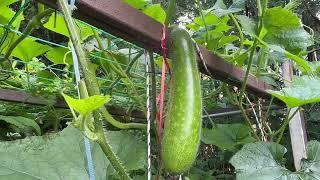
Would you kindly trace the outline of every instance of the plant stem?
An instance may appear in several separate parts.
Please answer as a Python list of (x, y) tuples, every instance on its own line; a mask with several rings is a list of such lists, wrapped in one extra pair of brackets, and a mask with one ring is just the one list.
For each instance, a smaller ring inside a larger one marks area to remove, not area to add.
[(275, 135), (279, 134), (278, 138), (276, 142), (276, 143), (280, 143), (281, 140), (283, 136), (285, 130), (290, 121), (295, 115), (299, 110), (299, 108), (298, 108), (290, 115), (291, 108), (290, 110), (289, 108), (288, 114), (283, 124), (278, 131), (273, 134), (273, 136), (277, 136)]
[(210, 42), (209, 41), (209, 36), (208, 32), (209, 30), (207, 24), (205, 20), (205, 18), (202, 11), (202, 6), (199, 0), (196, 0), (199, 10), (199, 13), (204, 24), (206, 32), (206, 43)]
[[(255, 38), (250, 55), (249, 60), (247, 67), (247, 68), (240, 92), (239, 99), (239, 106), (245, 118), (253, 130), (252, 125), (252, 124), (249, 118), (244, 110), (242, 102), (244, 97), (245, 89), (246, 91), (246, 86), (250, 72), (255, 52), (256, 52), (256, 48), (258, 44), (258, 38)], [(261, 4), (260, 0), (257, 0), (258, 7), (259, 11), (259, 24), (257, 32), (257, 36), (259, 37), (263, 27), (263, 15), (264, 15), (267, 8), (268, 1), (266, 0), (264, 0), (264, 6), (262, 10), (261, 5)], [(258, 137), (255, 131), (252, 132), (254, 132), (256, 137)]]
[(245, 119), (253, 134), (255, 138), (255, 139), (260, 140), (260, 139), (252, 125), (253, 124), (245, 111), (245, 108), (244, 110), (243, 105), (239, 106), (240, 110), (242, 113)]
[(170, 20), (171, 21), (174, 14), (174, 12), (176, 0), (170, 0), (168, 8), (166, 14), (166, 18), (164, 24), (164, 25), (168, 26), (170, 24)]
[(244, 43), (244, 35), (240, 26), (237, 20), (232, 13), (228, 15), (230, 16), (230, 17), (233, 21), (239, 33), (240, 41), (240, 46), (239, 48), (235, 53), (236, 56), (240, 54), (244, 46), (243, 41)]
[[(64, 15), (65, 21), (69, 31), (71, 40), (73, 42), (76, 53), (78, 57), (80, 66), (84, 76), (85, 82), (88, 87), (90, 87), (88, 90), (90, 96), (96, 95), (100, 95), (101, 94), (99, 86), (97, 81), (96, 76), (94, 71), (90, 70), (91, 65), (87, 58), (87, 56), (83, 49), (82, 49), (80, 36), (78, 31), (72, 19), (71, 13), (69, 9), (68, 4), (63, 0), (58, 0), (59, 5)], [(104, 120), (105, 120), (114, 126), (121, 129), (137, 128), (142, 129), (146, 128), (146, 124), (132, 123), (122, 123), (114, 119), (111, 114), (107, 111), (105, 107), (102, 107), (99, 109), (105, 118)]]
[[(91, 87), (87, 90), (90, 96), (95, 95), (100, 95), (100, 90), (96, 78), (95, 73), (90, 70), (90, 65), (88, 61), (87, 62), (87, 57), (81, 45), (81, 40), (75, 25), (72, 19), (71, 13), (67, 3), (65, 0), (58, 0), (59, 5), (62, 10), (70, 35), (71, 41), (72, 41), (81, 66), (81, 68), (84, 74), (85, 85), (84, 88)], [(99, 137), (97, 141), (100, 146), (114, 168), (118, 173), (122, 179), (131, 179), (127, 173), (124, 167), (120, 162), (114, 153), (113, 153), (111, 148), (106, 140), (103, 128), (102, 123), (99, 117), (100, 116), (98, 112), (94, 111), (93, 115), (94, 119), (95, 134)], [(105, 111), (104, 112), (112, 117), (104, 107), (103, 108), (99, 108)]]

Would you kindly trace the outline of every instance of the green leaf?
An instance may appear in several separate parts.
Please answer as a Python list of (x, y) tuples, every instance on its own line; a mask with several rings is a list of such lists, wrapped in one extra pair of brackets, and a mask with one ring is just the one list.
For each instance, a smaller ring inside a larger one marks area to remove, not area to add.
[(204, 180), (208, 179), (212, 180), (216, 180), (216, 179), (213, 175), (212, 177), (213, 171), (213, 170), (207, 172), (197, 168), (193, 167), (189, 170), (189, 171), (187, 175), (187, 177), (191, 180)]
[(218, 48), (224, 47), (223, 46), (231, 43), (235, 41), (239, 40), (239, 37), (232, 35), (228, 35), (230, 36), (223, 36), (219, 41), (219, 43)]
[[(1, 3), (0, 5), (1, 10), (0, 17), (0, 23), (4, 25), (9, 23), (9, 22), (11, 19), (15, 14), (15, 12), (10, 8), (5, 6), (1, 6)], [(15, 20), (12, 25), (14, 27), (15, 27), (20, 24), (21, 21), (24, 20), (24, 17), (22, 13), (15, 19)], [(3, 27), (0, 27), (0, 29), (3, 29)]]
[(3, 6), (7, 6), (12, 4), (20, 0), (0, 0), (0, 7), (3, 8)]
[(206, 14), (204, 18), (204, 22), (200, 16), (195, 18), (194, 20), (194, 24), (195, 23), (200, 26), (204, 26), (205, 24), (205, 22), (208, 26), (212, 25), (216, 25), (220, 23), (220, 18), (211, 12), (210, 12)]
[(243, 15), (236, 15), (236, 17), (241, 25), (243, 30), (251, 35), (257, 34), (256, 33), (257, 25), (255, 21), (253, 19)]
[(36, 135), (41, 135), (41, 130), (39, 126), (34, 120), (27, 118), (19, 116), (4, 116), (0, 115), (0, 120), (4, 121), (17, 127), (20, 129), (24, 130), (26, 128), (33, 128), (33, 130), (38, 134)]
[(320, 83), (320, 78), (318, 77), (302, 76), (297, 76), (293, 78), (292, 86), (290, 87), (286, 87), (284, 88), (280, 91), (276, 91), (268, 90), (267, 92), (271, 94), (284, 102), (290, 107), (295, 107), (307, 104), (312, 103), (320, 102), (320, 86), (316, 85)]
[(86, 115), (102, 106), (110, 100), (110, 96), (95, 95), (88, 98), (82, 99), (75, 99), (65, 94), (62, 94), (67, 103), (70, 108), (74, 109), (83, 115)]
[(242, 11), (244, 9), (245, 1), (246, 0), (236, 0), (228, 9), (226, 6), (223, 1), (224, 0), (217, 0), (214, 6), (211, 8), (209, 9), (211, 10), (219, 17), (225, 16), (231, 13), (234, 13)]
[(141, 10), (145, 9), (148, 4), (145, 0), (125, 0), (126, 4), (127, 3), (131, 6), (139, 10)]
[(254, 138), (250, 136), (250, 128), (244, 125), (240, 124), (216, 124), (216, 126), (211, 129), (202, 128), (202, 136), (201, 140), (205, 143), (208, 144), (212, 144), (219, 147), (220, 149), (225, 150), (234, 150), (237, 146), (245, 144), (250, 142), (254, 142), (255, 140)]
[(267, 31), (267, 33), (264, 38), (267, 43), (274, 44), (278, 45), (284, 48), (288, 51), (295, 54), (299, 53), (301, 51), (305, 51), (307, 47), (313, 44), (313, 40), (311, 35), (304, 30), (301, 23), (299, 18), (289, 10), (279, 7), (275, 7), (267, 10), (263, 19), (264, 27)]
[[(0, 143), (0, 179), (11, 180), (41, 180), (39, 179), (52, 180), (62, 179), (71, 180), (89, 180), (88, 165), (86, 158), (86, 150), (83, 141), (83, 134), (73, 126), (69, 126), (59, 133), (47, 135), (40, 137), (32, 137), (21, 140)], [(121, 160), (128, 171), (138, 170), (143, 171), (146, 167), (146, 143), (142, 140), (142, 134), (140, 137), (137, 132), (119, 131), (107, 131), (107, 138), (112, 148)], [(95, 177), (97, 180), (112, 179), (107, 176), (117, 177), (116, 172), (111, 165), (99, 146), (96, 142), (90, 141), (94, 168)]]
[(164, 22), (166, 18), (166, 13), (163, 9), (160, 4), (155, 4), (153, 5), (152, 5), (143, 10), (143, 12), (147, 15), (151, 17), (162, 24), (164, 24)]
[(51, 49), (51, 47), (46, 45), (41, 44), (35, 41), (34, 39), (30, 38), (27, 37), (16, 46), (12, 53), (12, 56), (16, 57), (22, 60), (23, 61), (27, 62), (31, 61), (34, 57), (44, 54), (46, 52)]
[(312, 72), (312, 69), (307, 61), (302, 58), (287, 51), (281, 47), (277, 45), (271, 45), (266, 43), (256, 36), (255, 36), (260, 42), (261, 43), (270, 49), (281, 53), (283, 54), (290, 59), (297, 63), (300, 67), (304, 69), (305, 72)]
[[(44, 24), (44, 27), (59, 34), (63, 35), (67, 37), (70, 37), (69, 32), (65, 23), (65, 21), (62, 15), (59, 14), (58, 13), (56, 17), (53, 13), (50, 17), (48, 22)], [(93, 35), (93, 33), (92, 28), (77, 20), (75, 22), (78, 28), (80, 36), (81, 36), (81, 40), (85, 40), (89, 37)]]
[(53, 81), (57, 76), (52, 72), (47, 70), (43, 70), (38, 72), (37, 73), (37, 82), (41, 82), (46, 84), (50, 84), (54, 82)]
[(234, 0), (233, 3), (234, 4), (230, 4), (232, 5), (228, 8), (235, 8), (244, 9), (246, 4), (246, 0)]
[(72, 55), (72, 54), (67, 52), (69, 52), (69, 49), (61, 47), (55, 47), (57, 48), (52, 48), (51, 50), (47, 52), (45, 56), (52, 62), (55, 64), (66, 64), (71, 65), (73, 64)]
[[(141, 135), (139, 135), (139, 133), (132, 131), (107, 131), (106, 133), (107, 141), (111, 144), (112, 148), (128, 171), (132, 171), (141, 169), (145, 169), (147, 167), (146, 160), (147, 155), (145, 150), (146, 148), (146, 144), (142, 139)], [(108, 174), (116, 174), (116, 173), (113, 168), (114, 167), (109, 166), (107, 170)]]
[(286, 152), (286, 148), (282, 145), (271, 142), (263, 142), (251, 143), (246, 145), (238, 152), (231, 158), (230, 163), (235, 167), (237, 174), (237, 180), (256, 180), (257, 178), (260, 180), (273, 180), (286, 179), (290, 180), (311, 179), (320, 179), (320, 166), (319, 162), (320, 158), (320, 143), (316, 141), (310, 141), (307, 145), (307, 160), (302, 160), (302, 167), (300, 171), (296, 172), (292, 172), (287, 169), (281, 165), (284, 158), (283, 157)]
[(307, 145), (307, 155), (308, 159), (306, 160), (302, 160), (302, 165), (301, 172), (305, 172), (307, 173), (302, 173), (299, 175), (303, 178), (301, 179), (320, 179), (320, 143), (317, 141), (309, 141)]
[[(299, 179), (297, 175), (291, 174), (291, 172), (285, 168), (279, 165), (279, 164), (274, 158), (274, 156), (279, 157), (283, 157), (286, 152), (286, 148), (281, 145), (271, 142), (259, 142), (255, 143), (251, 143), (246, 145), (238, 152), (231, 158), (230, 163), (235, 167), (237, 176), (237, 180), (256, 180), (258, 176), (259, 180), (267, 180), (288, 179), (297, 180)], [(280, 151), (274, 151), (274, 149), (278, 149)]]

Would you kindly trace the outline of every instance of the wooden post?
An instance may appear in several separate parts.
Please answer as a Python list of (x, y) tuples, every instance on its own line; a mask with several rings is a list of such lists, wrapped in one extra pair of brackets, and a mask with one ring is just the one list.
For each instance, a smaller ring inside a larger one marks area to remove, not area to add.
[[(302, 110), (299, 110), (290, 121), (289, 126), (291, 142), (294, 161), (294, 164), (297, 171), (301, 169), (301, 159), (306, 158), (307, 158), (306, 149), (307, 138), (306, 133), (305, 124)], [(283, 75), (284, 79), (289, 80), (285, 82), (285, 86), (290, 86), (292, 82), (288, 82), (288, 81), (292, 81), (293, 77), (293, 65), (291, 60), (287, 61), (283, 64)], [(298, 108), (293, 108), (290, 112), (296, 112), (294, 111)]]

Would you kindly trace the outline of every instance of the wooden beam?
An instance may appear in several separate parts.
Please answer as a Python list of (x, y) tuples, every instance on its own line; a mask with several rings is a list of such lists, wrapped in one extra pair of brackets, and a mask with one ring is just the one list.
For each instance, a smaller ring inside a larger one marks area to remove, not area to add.
[[(293, 155), (294, 163), (295, 167), (297, 171), (301, 169), (301, 160), (307, 158), (306, 150), (307, 136), (305, 126), (303, 111), (299, 110), (294, 116), (289, 123), (290, 136)], [(293, 77), (293, 66), (292, 62), (289, 60), (283, 64), (283, 75), (284, 79), (291, 81), (292, 81)], [(291, 86), (291, 82), (285, 81), (285, 86)], [(295, 112), (298, 108), (292, 108), (291, 113)]]
[[(34, 96), (29, 93), (26, 92), (7, 89), (0, 89), (0, 101), (12, 102), (29, 104), (34, 105), (46, 106), (50, 104), (49, 100), (43, 97), (38, 96)], [(127, 112), (127, 110), (121, 107), (107, 106), (108, 111), (113, 115), (118, 116), (126, 116), (139, 119), (145, 119), (144, 112), (135, 110), (131, 112)], [(63, 98), (58, 98), (53, 105), (54, 107), (67, 109), (69, 108)]]
[[(76, 0), (76, 6), (77, 8), (74, 13), (75, 17), (81, 20), (101, 29), (121, 38), (144, 48), (160, 54), (161, 51), (160, 42), (162, 35), (162, 25), (158, 22), (147, 16), (141, 12), (128, 5), (121, 0)], [(240, 86), (245, 73), (241, 68), (236, 67), (217, 56), (203, 47), (199, 47), (204, 58), (205, 63), (213, 78), (221, 80), (233, 85)], [(247, 86), (249, 91), (254, 94), (262, 97), (269, 98), (270, 96), (265, 90), (274, 88), (271, 85), (259, 80), (253, 76), (249, 76)], [(36, 0), (56, 9), (57, 9), (56, 0)], [(209, 75), (205, 70), (202, 63), (199, 59), (199, 67), (202, 73)]]

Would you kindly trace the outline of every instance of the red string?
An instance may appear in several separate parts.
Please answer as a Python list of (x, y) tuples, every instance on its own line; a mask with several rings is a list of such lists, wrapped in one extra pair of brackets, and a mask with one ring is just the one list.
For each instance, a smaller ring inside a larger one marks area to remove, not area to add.
[(171, 72), (170, 69), (169, 63), (167, 62), (166, 49), (167, 51), (166, 44), (166, 27), (164, 24), (162, 31), (161, 47), (163, 59), (162, 67), (161, 80), (161, 88), (160, 95), (157, 99), (159, 106), (159, 111), (157, 114), (158, 119), (159, 123), (159, 128), (162, 129), (163, 127), (163, 118), (164, 102), (164, 98), (165, 92), (167, 88), (165, 85), (165, 81), (166, 69), (167, 66), (168, 71)]

